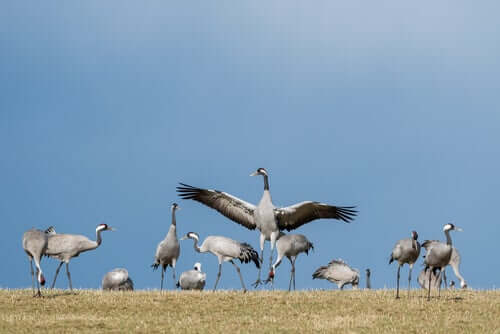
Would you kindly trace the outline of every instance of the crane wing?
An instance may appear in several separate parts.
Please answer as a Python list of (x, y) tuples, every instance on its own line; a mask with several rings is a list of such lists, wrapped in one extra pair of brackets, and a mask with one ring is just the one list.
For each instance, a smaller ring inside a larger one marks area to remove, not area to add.
[(285, 229), (290, 231), (299, 227), (302, 225), (317, 219), (324, 218), (330, 218), (340, 220), (349, 223), (356, 216), (357, 212), (353, 206), (347, 207), (340, 207), (329, 205), (323, 203), (310, 201), (306, 201), (287, 207), (275, 209), (275, 216), (280, 230)]
[(216, 190), (198, 188), (186, 184), (180, 183), (181, 186), (177, 186), (177, 191), (182, 199), (192, 199), (218, 211), (220, 213), (235, 222), (251, 230), (256, 228), (254, 217), (255, 206), (253, 204), (249, 203), (227, 193)]

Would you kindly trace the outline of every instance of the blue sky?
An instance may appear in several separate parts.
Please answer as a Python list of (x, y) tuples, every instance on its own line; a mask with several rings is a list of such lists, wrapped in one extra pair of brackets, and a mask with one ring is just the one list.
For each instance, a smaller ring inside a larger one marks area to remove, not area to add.
[[(262, 195), (263, 180), (247, 176), (260, 166), (268, 169), (274, 204), (285, 207), (305, 199), (359, 207), (359, 216), (351, 225), (326, 220), (313, 222), (294, 231), (305, 235), (315, 244), (315, 252), (297, 259), (297, 289), (331, 288), (328, 282), (310, 280), (314, 269), (339, 257), (360, 270), (371, 268), (374, 288), (395, 287), (396, 266), (387, 264), (394, 243), (417, 229), (421, 239), (443, 239), (442, 226), (451, 221), (465, 230), (451, 235), (462, 256), (462, 272), (471, 287), (485, 289), (499, 286), (500, 268), (495, 265), (500, 230), (496, 211), (499, 195), (500, 143), (500, 50), (497, 2), (418, 2), (380, 1), (375, 3), (318, 1), (312, 4), (299, 1), (258, 3), (233, 1), (180, 3), (149, 1), (145, 3), (115, 1), (45, 2), (18, 1), (0, 4), (0, 92), (0, 219), (4, 228), (0, 244), (3, 266), (0, 288), (30, 287), (28, 260), (21, 247), (22, 232), (32, 227), (55, 226), (58, 232), (81, 234), (94, 238), (96, 225), (103, 221), (119, 230), (104, 233), (102, 246), (71, 261), (70, 267), (75, 288), (98, 288), (105, 271), (126, 266), (139, 289), (158, 288), (161, 274), (150, 269), (156, 247), (169, 229), (171, 202), (179, 202), (178, 224), (179, 236), (193, 230), (202, 236), (223, 235), (258, 246), (258, 232), (249, 231), (196, 202), (179, 200), (174, 190), (178, 182), (222, 190), (256, 204)], [(177, 275), (199, 261), (208, 275), (208, 286), (213, 287), (218, 264), (214, 256), (194, 253), (191, 240), (182, 242)], [(225, 264), (219, 287), (228, 289), (241, 287), (232, 265)], [(290, 265), (286, 259), (277, 271), (276, 288), (287, 289)], [(41, 261), (48, 281), (52, 281), (57, 261), (48, 258)], [(257, 270), (250, 265), (241, 265), (247, 286), (256, 279)], [(56, 286), (68, 287), (64, 271)], [(269, 245), (265, 245), (265, 269), (268, 265)], [(173, 285), (169, 268), (166, 278), (169, 289)], [(406, 282), (407, 268), (401, 274)]]

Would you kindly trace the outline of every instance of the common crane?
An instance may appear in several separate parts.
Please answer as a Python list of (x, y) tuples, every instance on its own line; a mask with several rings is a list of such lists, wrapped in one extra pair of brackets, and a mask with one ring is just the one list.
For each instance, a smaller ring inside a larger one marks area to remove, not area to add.
[(207, 236), (200, 247), (198, 246), (199, 236), (196, 232), (190, 232), (180, 239), (183, 240), (189, 238), (194, 240), (194, 250), (200, 253), (210, 252), (218, 258), (219, 265), (217, 277), (213, 291), (215, 291), (221, 275), (222, 265), (223, 262), (230, 262), (235, 268), (239, 276), (244, 292), (246, 292), (246, 288), (239, 268), (233, 260), (235, 259), (239, 259), (241, 263), (247, 263), (253, 261), (258, 268), (260, 268), (260, 264), (257, 252), (247, 243), (241, 243), (232, 239), (222, 236)]
[[(459, 270), (460, 262), (461, 262), (461, 258), (460, 254), (456, 248), (452, 246), (452, 251), (450, 259), (448, 265), (451, 266), (454, 272), (455, 276), (459, 279), (461, 288), (463, 289), (467, 288), (467, 284), (465, 280), (461, 274)], [(446, 279), (446, 269), (444, 269), (442, 274), (443, 276), (444, 286), (446, 287), (447, 284)], [(428, 243), (440, 243), (440, 241), (436, 240), (429, 240)]]
[(161, 265), (161, 283), (160, 292), (163, 288), (164, 276), (166, 269), (169, 265), (172, 267), (174, 286), (176, 281), (176, 276), (175, 269), (177, 260), (180, 254), (180, 247), (179, 242), (177, 237), (176, 226), (176, 217), (175, 212), (180, 209), (177, 203), (173, 203), (171, 207), (172, 219), (171, 224), (165, 239), (158, 244), (155, 256), (155, 262), (151, 266), (155, 270)]
[[(426, 250), (426, 253), (424, 261), (425, 265), (430, 268), (428, 284), (429, 284), (428, 291), (428, 300), (430, 300), (431, 280), (430, 276), (433, 269), (438, 268), (440, 271), (439, 278), (441, 278), (441, 274), (446, 266), (450, 263), (452, 252), (452, 240), (449, 232), (453, 230), (458, 231), (462, 231), (462, 228), (457, 227), (453, 224), (449, 223), (444, 225), (443, 230), (447, 239), (446, 243), (426, 240), (422, 245)], [(440, 284), (438, 289), (440, 297)]]
[(48, 244), (45, 255), (59, 260), (60, 263), (56, 270), (55, 276), (51, 288), (54, 288), (59, 271), (63, 263), (66, 263), (66, 269), (70, 290), (72, 290), (71, 276), (69, 270), (69, 263), (72, 258), (79, 256), (81, 253), (95, 249), (102, 243), (101, 232), (106, 231), (114, 231), (115, 229), (105, 224), (99, 224), (96, 228), (96, 241), (90, 240), (86, 237), (82, 235), (64, 234), (54, 234), (49, 236), (48, 240)]
[[(42, 231), (34, 228), (27, 231), (23, 234), (22, 243), (23, 248), (27, 255), (29, 260), (32, 280), (32, 288), (34, 296), (41, 297), (40, 285), (44, 286), (45, 282), (45, 278), (40, 264), (42, 256), (43, 256), (47, 248), (48, 240), (48, 235), (49, 235), (55, 232), (53, 227), (49, 227), (46, 231)], [(37, 287), (38, 291), (35, 295), (34, 280), (34, 276), (33, 261), (35, 262), (35, 266), (37, 269)]]
[(266, 283), (270, 281), (272, 282), (274, 281), (275, 271), (282, 261), (283, 257), (287, 257), (291, 264), (290, 280), (289, 285), (288, 291), (292, 290), (291, 289), (292, 283), (293, 280), (293, 287), (295, 291), (295, 262), (298, 255), (303, 252), (307, 255), (310, 249), (314, 249), (313, 245), (304, 235), (300, 234), (285, 234), (280, 231), (280, 235), (276, 243), (277, 255), (278, 253), (277, 260), (273, 265)]
[(188, 271), (183, 272), (180, 277), (179, 281), (177, 283), (177, 287), (183, 290), (203, 290), (205, 286), (206, 280), (206, 273), (201, 272), (201, 263), (198, 262), (194, 264), (194, 268)]
[(408, 296), (410, 292), (411, 275), (414, 263), (416, 262), (420, 253), (421, 246), (417, 240), (418, 238), (418, 233), (415, 231), (411, 231), (411, 238), (403, 239), (399, 240), (395, 245), (391, 253), (389, 264), (391, 264), (395, 259), (398, 263), (397, 278), (397, 291), (396, 298), (399, 299), (399, 291), (400, 269), (405, 263), (409, 263), (408, 288)]
[[(223, 215), (237, 223), (251, 230), (258, 229), (260, 233), (260, 261), (263, 262), (264, 244), (266, 240), (270, 242), (270, 257), (269, 266), (272, 271), (273, 250), (280, 231), (285, 230), (290, 231), (314, 220), (322, 218), (332, 218), (348, 223), (356, 216), (357, 211), (352, 206), (346, 207), (339, 207), (311, 201), (306, 201), (287, 207), (278, 208), (274, 206), (269, 189), (268, 172), (263, 168), (258, 168), (251, 176), (262, 175), (264, 180), (264, 191), (261, 200), (257, 206), (242, 200), (227, 193), (216, 190), (198, 188), (182, 183), (176, 188), (182, 199), (192, 199), (218, 211)], [(258, 277), (253, 286), (257, 287), (261, 282), (260, 278), (261, 272), (259, 268)]]
[(117, 268), (105, 274), (102, 280), (102, 289), (105, 290), (126, 291), (130, 291), (134, 290), (134, 286), (133, 282), (129, 276), (129, 274), (127, 270), (123, 268)]
[[(423, 289), (427, 289), (429, 285), (429, 276), (431, 280), (431, 289), (438, 289), (438, 288), (442, 281), (440, 276), (439, 275), (438, 270), (436, 267), (432, 272), (429, 267), (425, 267), (420, 272), (417, 280), (419, 284)], [(429, 275), (429, 271), (431, 271), (431, 273)]]
[(371, 279), (370, 281), (371, 276), (371, 272), (369, 268), (367, 268), (365, 272), (366, 272), (366, 289), (371, 289)]
[(334, 259), (326, 266), (322, 266), (315, 271), (312, 275), (313, 279), (325, 279), (333, 283), (337, 284), (338, 288), (342, 290), (346, 284), (351, 284), (353, 289), (358, 289), (359, 281), (359, 270), (351, 268), (347, 263), (340, 259)]

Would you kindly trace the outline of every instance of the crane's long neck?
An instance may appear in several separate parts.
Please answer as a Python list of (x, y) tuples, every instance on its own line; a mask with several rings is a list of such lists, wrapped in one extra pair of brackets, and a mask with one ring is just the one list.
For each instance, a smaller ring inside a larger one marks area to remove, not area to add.
[(193, 245), (196, 252), (201, 253), (202, 253), (202, 252), (199, 246), (198, 245), (198, 238), (192, 237), (189, 238), (193, 239), (194, 243)]
[(172, 209), (172, 223), (170, 223), (174, 226), (176, 226), (176, 220), (175, 209)]
[(89, 247), (84, 251), (96, 249), (98, 247), (99, 247), (102, 242), (101, 232), (103, 232), (99, 229), (96, 229), (96, 241), (90, 241), (90, 243)]
[(449, 233), (449, 230), (447, 230), (444, 232), (446, 236), (447, 245), (452, 246), (452, 241), (451, 237)]
[(270, 191), (269, 190), (269, 186), (268, 175), (263, 175), (264, 179), (264, 190)]

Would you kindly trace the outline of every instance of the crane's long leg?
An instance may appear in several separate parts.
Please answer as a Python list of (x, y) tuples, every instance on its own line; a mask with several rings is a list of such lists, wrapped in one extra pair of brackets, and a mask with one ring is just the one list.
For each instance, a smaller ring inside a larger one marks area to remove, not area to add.
[(39, 269), (37, 267), (37, 273), (36, 271), (37, 277), (37, 281), (36, 279), (37, 285), (37, 294), (33, 295), (36, 297), (41, 297), (40, 284), (38, 280)]
[(444, 267), (443, 270), (443, 276), (444, 284), (444, 288), (447, 288), (448, 287), (446, 277), (446, 273)]
[(293, 286), (295, 291), (295, 259), (291, 259), (293, 260), (290, 260), (291, 264), (291, 268), (290, 277), (289, 287), (288, 291), (290, 292), (291, 290), (292, 282), (293, 280)]
[(161, 273), (161, 286), (160, 290), (161, 292), (163, 288), (164, 276), (166, 269), (166, 267), (164, 266), (162, 266)]
[(262, 283), (261, 278), (261, 270), (263, 262), (264, 247), (265, 241), (265, 237), (261, 232), (260, 237), (260, 247), (261, 251), (259, 261), (260, 259), (261, 265), (258, 269), (258, 276), (256, 280), (252, 285), (255, 289), (256, 288)]
[(438, 278), (437, 277), (438, 281), (438, 297), (440, 297), (441, 283), (442, 278), (441, 280), (441, 278), (443, 271), (444, 268), (440, 268), (440, 272)]
[(430, 267), (429, 267), (428, 284), (428, 299), (426, 300), (430, 301), (430, 297), (431, 281), (432, 269), (434, 268)]
[(32, 259), (29, 259), (31, 275), (32, 279), (32, 289), (33, 295), (35, 294), (34, 279), (34, 271), (33, 266)]
[(399, 297), (399, 288), (400, 274), (400, 270), (401, 266), (402, 265), (398, 264), (397, 277), (397, 292), (396, 299), (400, 298)]
[(64, 262), (62, 260), (56, 270), (55, 276), (53, 282), (51, 286), (51, 289), (53, 289), (55, 285), (57, 277), (61, 267), (62, 266)]
[(72, 287), (71, 276), (69, 269), (69, 264), (67, 261), (66, 265), (66, 269), (67, 275), (69, 281), (70, 291), (72, 291)]
[(413, 267), (413, 264), (409, 264), (409, 268), (408, 285), (408, 297), (410, 297), (411, 280), (412, 271)]
[(245, 286), (243, 278), (241, 274), (240, 269), (234, 262), (233, 260), (229, 261), (232, 263), (236, 270), (238, 274), (243, 288), (243, 292), (246, 292), (247, 291)]
[(213, 291), (215, 291), (221, 275), (222, 264), (223, 263), (219, 262), (219, 268), (215, 284)]

